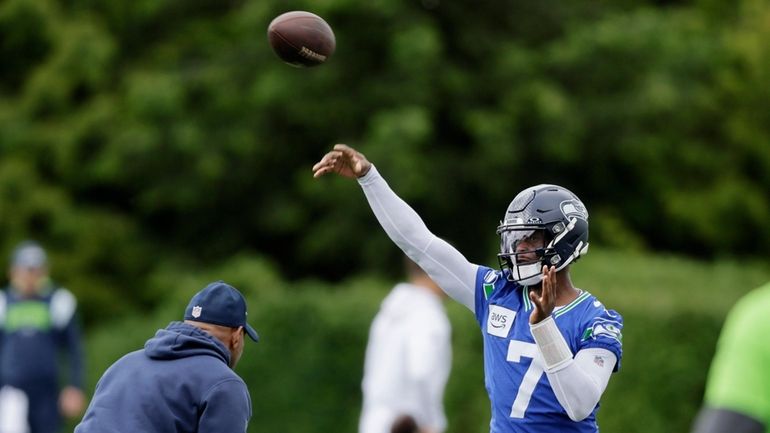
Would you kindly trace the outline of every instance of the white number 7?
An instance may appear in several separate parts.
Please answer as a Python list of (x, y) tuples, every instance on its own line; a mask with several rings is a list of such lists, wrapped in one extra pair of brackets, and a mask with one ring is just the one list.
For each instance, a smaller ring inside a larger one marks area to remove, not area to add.
[(529, 343), (515, 340), (511, 340), (509, 344), (507, 356), (507, 361), (512, 362), (521, 362), (521, 357), (531, 358), (532, 361), (523, 378), (512, 406), (510, 417), (515, 418), (523, 418), (530, 401), (533, 392), (544, 372), (541, 360), (541, 356), (537, 347), (534, 343)]

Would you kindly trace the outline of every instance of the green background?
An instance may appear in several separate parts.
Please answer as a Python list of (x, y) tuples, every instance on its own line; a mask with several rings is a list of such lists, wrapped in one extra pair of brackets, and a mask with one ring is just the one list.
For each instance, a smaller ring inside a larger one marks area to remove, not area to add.
[[(590, 211), (592, 251), (573, 268), (574, 281), (626, 317), (623, 370), (610, 382), (599, 416), (603, 431), (686, 431), (702, 397), (703, 383), (723, 316), (738, 297), (770, 276), (770, 102), (770, 7), (765, 1), (539, 0), (502, 1), (380, 0), (249, 1), (245, 0), (0, 0), (0, 248), (7, 252), (22, 239), (35, 238), (48, 247), (54, 278), (77, 294), (87, 339), (90, 390), (106, 366), (179, 316), (189, 297), (212, 279), (227, 279), (248, 294), (253, 321), (265, 341), (248, 349), (239, 371), (250, 385), (256, 413), (250, 431), (354, 431), (360, 404), (361, 366), (368, 324), (389, 287), (401, 278), (400, 254), (380, 230), (354, 181), (312, 178), (310, 168), (335, 142), (346, 142), (362, 150), (435, 233), (455, 245), (473, 262), (494, 265), (497, 242), (494, 230), (506, 206), (520, 189), (543, 182), (565, 185), (581, 197)], [(480, 338), (472, 316), (454, 303), (447, 304), (454, 327), (454, 366), (446, 398), (451, 432), (485, 431), (489, 407), (483, 388)], [(338, 49), (324, 66), (298, 70), (280, 62), (267, 44), (266, 29), (272, 18), (288, 10), (309, 10), (324, 17), (335, 30)]]

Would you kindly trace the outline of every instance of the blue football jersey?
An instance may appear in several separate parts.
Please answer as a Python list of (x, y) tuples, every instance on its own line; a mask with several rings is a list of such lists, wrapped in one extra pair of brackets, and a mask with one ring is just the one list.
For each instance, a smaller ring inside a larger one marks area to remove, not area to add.
[[(482, 331), (484, 351), (485, 384), (491, 403), (490, 432), (495, 433), (531, 433), (598, 432), (595, 417), (598, 405), (588, 417), (578, 422), (572, 421), (558, 401), (544, 371), (544, 364), (530, 331), (529, 317), (534, 306), (529, 298), (528, 289), (508, 280), (501, 271), (480, 266), (476, 277), (475, 298), (475, 314)], [(607, 349), (615, 354), (618, 360), (614, 371), (619, 368), (622, 355), (621, 341), (622, 317), (613, 310), (608, 310), (590, 293), (583, 291), (574, 301), (555, 310), (552, 314), (573, 355), (582, 349), (595, 347)]]

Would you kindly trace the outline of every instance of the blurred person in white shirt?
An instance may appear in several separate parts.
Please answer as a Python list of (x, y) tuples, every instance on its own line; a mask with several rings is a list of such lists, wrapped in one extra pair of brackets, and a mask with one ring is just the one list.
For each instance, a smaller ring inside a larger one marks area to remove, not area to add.
[(380, 308), (371, 325), (366, 353), (362, 386), (363, 394), (363, 407), (359, 425), (359, 433), (390, 433), (395, 422), (405, 416), (413, 417), (420, 433), (443, 433), (447, 424), (443, 406), (443, 394), (451, 367), (451, 327), (443, 305), (444, 293), (439, 287), (422, 269), (409, 259), (405, 259), (408, 281), (397, 284), (383, 301)]

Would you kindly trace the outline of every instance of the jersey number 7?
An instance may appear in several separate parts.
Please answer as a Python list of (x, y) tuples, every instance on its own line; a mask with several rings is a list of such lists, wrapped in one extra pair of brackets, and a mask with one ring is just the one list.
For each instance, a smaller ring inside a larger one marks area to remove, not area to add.
[(530, 401), (533, 392), (544, 372), (542, 365), (540, 352), (535, 344), (516, 340), (510, 340), (507, 355), (507, 361), (516, 363), (521, 362), (521, 357), (533, 359), (530, 365), (522, 379), (512, 406), (510, 418), (523, 418)]

